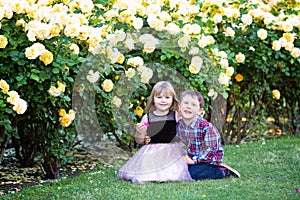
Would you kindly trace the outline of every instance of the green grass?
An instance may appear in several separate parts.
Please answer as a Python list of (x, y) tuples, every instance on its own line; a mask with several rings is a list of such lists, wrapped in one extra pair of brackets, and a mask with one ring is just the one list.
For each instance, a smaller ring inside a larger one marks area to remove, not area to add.
[(116, 178), (117, 169), (110, 168), (83, 174), (74, 178), (51, 182), (46, 184), (23, 189), (18, 193), (8, 195), (0, 197), (0, 199), (31, 199), (36, 200), (51, 199), (77, 199), (75, 200), (87, 199), (174, 199), (178, 200), (183, 199), (189, 200), (194, 199), (228, 199), (232, 200), (257, 199), (286, 200), (300, 199), (300, 193), (296, 193), (296, 189), (300, 189), (300, 137), (294, 137), (289, 136), (279, 139), (267, 140), (265, 145), (260, 142), (249, 143), (241, 145), (229, 145), (225, 146), (225, 154), (224, 163), (229, 165), (238, 170), (241, 174), (242, 178), (229, 178), (217, 180), (211, 180), (187, 182), (154, 183), (150, 183), (143, 185), (137, 185)]

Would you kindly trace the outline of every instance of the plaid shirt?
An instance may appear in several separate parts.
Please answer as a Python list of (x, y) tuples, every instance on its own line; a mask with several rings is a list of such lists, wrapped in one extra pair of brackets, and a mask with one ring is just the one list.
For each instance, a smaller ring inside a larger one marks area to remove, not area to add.
[(188, 156), (197, 163), (204, 162), (212, 164), (217, 165), (221, 164), (223, 158), (224, 152), (221, 142), (220, 135), (216, 127), (210, 123), (206, 120), (199, 116), (198, 116), (188, 125), (185, 124), (182, 119), (178, 121), (177, 130), (177, 135), (181, 140), (188, 148)]

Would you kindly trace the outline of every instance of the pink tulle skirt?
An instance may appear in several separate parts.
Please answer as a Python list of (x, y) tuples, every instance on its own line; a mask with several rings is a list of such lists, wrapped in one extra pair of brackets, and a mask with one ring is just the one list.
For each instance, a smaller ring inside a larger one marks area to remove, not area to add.
[(183, 159), (184, 152), (181, 146), (177, 143), (169, 143), (167, 144), (162, 143), (158, 144), (151, 144), (145, 145), (128, 160), (119, 170), (117, 176), (119, 179), (123, 179), (131, 181), (134, 183), (142, 184), (148, 182), (156, 182), (179, 181), (191, 181), (192, 179), (189, 173), (187, 165)]

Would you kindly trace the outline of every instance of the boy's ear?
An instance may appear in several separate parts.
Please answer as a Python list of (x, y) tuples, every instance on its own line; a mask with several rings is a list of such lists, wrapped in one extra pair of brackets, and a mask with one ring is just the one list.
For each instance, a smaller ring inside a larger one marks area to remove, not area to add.
[(204, 110), (203, 108), (199, 108), (199, 114), (201, 115)]

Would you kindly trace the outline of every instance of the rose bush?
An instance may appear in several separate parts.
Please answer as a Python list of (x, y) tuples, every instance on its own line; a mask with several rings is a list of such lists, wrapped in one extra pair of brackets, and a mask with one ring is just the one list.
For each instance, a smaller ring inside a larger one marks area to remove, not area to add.
[(8, 132), (12, 132), (15, 129), (14, 124), (14, 118), (16, 118), (16, 114), (20, 114), (18, 115), (24, 114), (27, 108), (27, 102), (21, 98), (20, 98), (19, 94), (15, 91), (10, 91), (10, 87), (9, 86), (5, 80), (1, 79), (0, 82), (0, 90), (1, 88), (0, 97), (0, 112), (1, 110), (0, 123), (1, 126), (0, 131), (0, 164), (4, 153), (4, 151), (8, 143), (10, 137), (9, 136)]
[(170, 80), (179, 89), (190, 87), (197, 89), (202, 92), (207, 102), (205, 110), (210, 111), (209, 101), (221, 101), (223, 114), (217, 115), (217, 119), (226, 119), (227, 123), (221, 125), (225, 142), (240, 141), (257, 125), (264, 123), (264, 119), (271, 116), (279, 126), (283, 117), (295, 122), (299, 114), (299, 97), (299, 30), (300, 26), (299, 13), (299, 1), (214, 1), (173, 0), (167, 1), (132, 1), (120, 0), (116, 1), (84, 0), (16, 0), (14, 1), (0, 1), (0, 69), (1, 79), (5, 80), (28, 104), (27, 110), (24, 114), (16, 115), (3, 128), (5, 134), (10, 136), (18, 157), (23, 166), (31, 166), (36, 154), (41, 154), (44, 160), (43, 166), (48, 177), (59, 178), (59, 167), (67, 160), (65, 154), (82, 135), (87, 144), (99, 141), (104, 134), (114, 136), (121, 145), (133, 149), (132, 135), (134, 131), (133, 124), (138, 121), (143, 114), (147, 98), (155, 80), (164, 79)]

